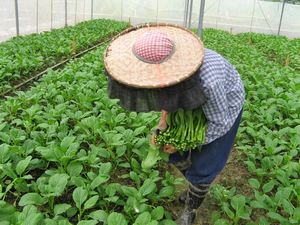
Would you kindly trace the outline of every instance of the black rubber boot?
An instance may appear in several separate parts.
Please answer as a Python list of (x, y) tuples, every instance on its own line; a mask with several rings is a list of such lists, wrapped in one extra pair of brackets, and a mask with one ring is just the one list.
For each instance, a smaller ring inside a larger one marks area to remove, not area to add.
[(185, 207), (183, 212), (180, 217), (175, 222), (179, 225), (192, 225), (194, 222), (196, 217), (197, 209), (199, 208), (203, 201), (209, 189), (210, 184), (206, 184), (194, 185), (190, 184), (189, 187), (185, 203)]
[(187, 198), (188, 190), (185, 190), (181, 192), (179, 196), (178, 201), (183, 204), (184, 204)]
[[(179, 202), (184, 204), (186, 201), (188, 193), (188, 190), (184, 190), (184, 191), (180, 193), (178, 200)], [(204, 187), (204, 186), (208, 188), (204, 188), (203, 190), (207, 192), (209, 188), (209, 184), (208, 187), (207, 184), (206, 184), (202, 187)]]

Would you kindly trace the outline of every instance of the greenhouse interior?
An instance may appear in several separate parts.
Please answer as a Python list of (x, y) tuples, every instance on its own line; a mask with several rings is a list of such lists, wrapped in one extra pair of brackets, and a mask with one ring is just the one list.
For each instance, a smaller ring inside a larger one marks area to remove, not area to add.
[(87, 225), (300, 225), (300, 0), (54, 0), (0, 0), (0, 221), (0, 225), (67, 225), (72, 224)]

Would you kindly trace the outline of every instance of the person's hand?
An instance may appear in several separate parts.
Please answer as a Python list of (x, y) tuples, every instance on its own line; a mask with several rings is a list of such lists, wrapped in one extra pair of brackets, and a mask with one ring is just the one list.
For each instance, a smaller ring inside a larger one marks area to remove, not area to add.
[(169, 154), (172, 154), (178, 151), (176, 149), (173, 145), (170, 144), (168, 144), (163, 147), (163, 151)]
[(162, 110), (162, 112), (160, 120), (158, 125), (157, 128), (153, 131), (151, 141), (153, 145), (157, 144), (155, 143), (155, 139), (159, 132), (165, 130), (167, 127), (167, 118), (168, 112), (164, 110)]
[(168, 112), (164, 110), (162, 110), (161, 118), (160, 119), (159, 123), (157, 127), (157, 129), (161, 130), (165, 130), (167, 127), (167, 120)]
[(159, 129), (155, 129), (152, 133), (151, 143), (154, 145), (156, 145), (156, 137), (158, 134), (160, 130)]

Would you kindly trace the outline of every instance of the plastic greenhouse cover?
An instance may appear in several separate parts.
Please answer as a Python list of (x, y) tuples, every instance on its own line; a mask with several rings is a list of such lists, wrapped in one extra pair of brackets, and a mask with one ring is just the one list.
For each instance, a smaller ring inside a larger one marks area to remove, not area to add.
[[(258, 0), (206, 0), (205, 6), (204, 27), (211, 27), (230, 31), (234, 33), (245, 32), (258, 32), (272, 34), (277, 34), (282, 6), (283, 3)], [(65, 0), (18, 0), (19, 6), (19, 14), (20, 34), (25, 34), (44, 31), (53, 28), (63, 27), (65, 24), (72, 25), (82, 21), (91, 19), (91, 4), (92, 0), (67, 0), (67, 22), (65, 15)], [(172, 23), (183, 24), (184, 10), (185, 0), (93, 0), (93, 18), (106, 18), (129, 21), (133, 24), (149, 22), (168, 22)], [(14, 0), (0, 0), (0, 42), (16, 35), (15, 8)], [(300, 37), (300, 5), (286, 4), (285, 6), (280, 34), (285, 35), (291, 38)], [(200, 4), (200, 0), (194, 0), (192, 15), (192, 27), (197, 27)]]

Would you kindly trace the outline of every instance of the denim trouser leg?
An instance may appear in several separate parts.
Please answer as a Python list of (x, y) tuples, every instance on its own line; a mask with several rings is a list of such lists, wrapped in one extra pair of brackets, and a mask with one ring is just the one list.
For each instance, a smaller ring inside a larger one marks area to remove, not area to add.
[[(242, 115), (242, 110), (238, 117), (230, 130), (226, 134), (212, 142), (206, 145), (203, 145), (200, 151), (198, 150), (192, 150), (191, 155), (191, 165), (186, 169), (185, 175), (188, 181), (194, 185), (199, 184), (210, 184), (221, 171), (224, 167), (227, 161), (235, 139)], [(179, 153), (175, 153), (170, 156), (170, 161), (168, 162), (175, 164), (187, 158), (188, 153), (185, 153), (182, 157)]]

